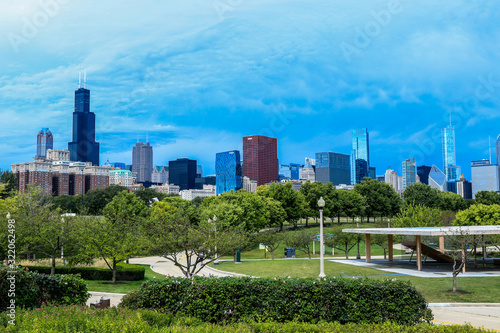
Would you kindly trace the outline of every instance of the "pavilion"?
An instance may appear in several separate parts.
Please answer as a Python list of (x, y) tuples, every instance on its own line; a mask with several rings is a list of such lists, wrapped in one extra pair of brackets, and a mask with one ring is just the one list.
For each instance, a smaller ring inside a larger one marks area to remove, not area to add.
[[(370, 235), (375, 234), (382, 234), (388, 236), (388, 260), (393, 262), (393, 235), (415, 236), (415, 242), (406, 246), (415, 248), (416, 252), (417, 270), (422, 271), (422, 256), (423, 250), (431, 257), (437, 260), (447, 260), (444, 247), (444, 236), (476, 235), (485, 235), (500, 234), (500, 225), (492, 225), (490, 226), (464, 226), (442, 227), (425, 227), (403, 228), (366, 228), (344, 229), (341, 231), (348, 233), (365, 234), (366, 246), (366, 262), (371, 263), (371, 252)], [(439, 251), (425, 246), (421, 241), (421, 236), (439, 236)], [(485, 251), (483, 244), (483, 256)]]

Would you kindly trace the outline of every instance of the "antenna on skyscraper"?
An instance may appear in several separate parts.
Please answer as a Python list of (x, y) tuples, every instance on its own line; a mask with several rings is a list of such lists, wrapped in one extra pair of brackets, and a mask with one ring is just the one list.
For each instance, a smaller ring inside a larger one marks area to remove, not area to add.
[(148, 142), (148, 138), (149, 134), (147, 132), (146, 139), (146, 144)]
[(452, 121), (451, 116), (452, 118), (451, 114), (451, 110), (450, 112), (450, 116), (449, 114), (450, 120), (450, 127), (452, 127)]
[(78, 88), (81, 88), (81, 71), (79, 71), (79, 79)]
[(491, 164), (491, 136), (489, 133), (489, 160)]
[(86, 90), (87, 86), (87, 77), (86, 68), (84, 71), (84, 87)]

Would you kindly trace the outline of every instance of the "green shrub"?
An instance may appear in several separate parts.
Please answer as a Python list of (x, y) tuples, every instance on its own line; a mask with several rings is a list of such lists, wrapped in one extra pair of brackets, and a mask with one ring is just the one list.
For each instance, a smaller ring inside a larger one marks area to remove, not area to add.
[(27, 272), (21, 269), (15, 269), (15, 296), (10, 298), (10, 282), (6, 279), (12, 275), (7, 267), (0, 267), (0, 311), (4, 311), (10, 303), (11, 298), (15, 300), (16, 308), (28, 308), (39, 307), (44, 303), (61, 304), (65, 305), (76, 304), (84, 304), (90, 295), (87, 291), (87, 287), (84, 280), (78, 275), (57, 275), (51, 276), (34, 272)]
[(4, 313), (0, 313), (0, 332), (27, 332), (34, 333), (57, 332), (100, 332), (104, 333), (119, 332), (140, 332), (144, 333), (161, 332), (177, 333), (184, 332), (207, 332), (211, 333), (228, 332), (249, 333), (260, 332), (265, 333), (326, 332), (345, 332), (350, 333), (359, 332), (382, 333), (414, 333), (418, 332), (441, 333), (459, 333), (482, 332), (469, 326), (432, 326), (428, 324), (423, 324), (408, 326), (388, 322), (380, 324), (354, 323), (345, 324), (321, 322), (316, 324), (297, 322), (281, 323), (271, 322), (259, 323), (251, 322), (245, 323), (241, 322), (226, 325), (206, 323), (191, 317), (178, 317), (147, 310), (135, 310), (120, 308), (110, 308), (102, 310), (98, 310), (84, 306), (44, 306), (40, 308), (29, 310), (17, 310), (15, 326), (8, 323), (9, 317)]
[[(56, 274), (80, 274), (83, 279), (88, 280), (112, 280), (112, 270), (105, 268), (83, 267), (69, 267), (56, 267)], [(117, 264), (117, 280), (122, 281), (139, 281), (144, 280), (145, 274), (145, 267), (123, 263)], [(51, 268), (47, 266), (27, 266), (30, 270), (46, 274), (50, 274)]]
[(140, 290), (124, 297), (120, 306), (135, 308), (157, 309), (165, 312), (195, 317), (207, 322), (232, 322), (246, 320), (284, 322), (291, 321), (315, 323), (320, 321), (346, 323), (378, 323), (388, 321), (409, 325), (432, 319), (432, 315), (423, 296), (407, 282), (391, 280), (384, 281), (365, 279), (346, 279), (342, 278), (306, 279), (291, 278), (287, 279), (249, 278), (226, 277), (222, 278), (209, 278), (195, 277), (194, 279), (170, 278), (160, 281), (149, 281), (143, 284)]

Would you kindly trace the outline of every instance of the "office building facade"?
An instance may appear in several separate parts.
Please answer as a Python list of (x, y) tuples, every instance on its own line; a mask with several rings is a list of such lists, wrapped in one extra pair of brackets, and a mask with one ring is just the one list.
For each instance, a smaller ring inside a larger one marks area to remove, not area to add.
[(166, 166), (155, 166), (151, 175), (151, 182), (153, 183), (160, 184), (164, 184), (168, 183), (168, 167)]
[(480, 191), (492, 191), (499, 192), (499, 170), (497, 164), (491, 164), (490, 161), (485, 159), (486, 160), (471, 161), (471, 177), (473, 198), (475, 198), (476, 193)]
[(350, 156), (345, 154), (335, 153), (337, 152), (321, 152), (315, 154), (316, 164), (315, 172), (316, 174), (316, 181), (319, 181), (325, 184), (330, 182), (334, 185), (346, 184), (350, 184)]
[(398, 176), (397, 172), (390, 167), (386, 170), (386, 172), (384, 177), (384, 181), (392, 186), (395, 191), (398, 192), (400, 191), (399, 185)]
[(456, 182), (456, 186), (457, 190), (456, 193), (460, 195), (465, 199), (471, 199), (473, 198), (472, 191), (472, 183), (466, 180), (466, 179), (462, 174), (462, 176), (458, 182)]
[(278, 174), (279, 168), (277, 149), (277, 140), (278, 139), (259, 135), (249, 136), (243, 137), (243, 162), (242, 171), (243, 175), (248, 177), (252, 180), (257, 181), (258, 186), (277, 181), (280, 179)]
[(153, 148), (149, 142), (143, 143), (138, 141), (133, 148), (132, 155), (132, 172), (136, 178), (136, 183), (140, 183), (151, 182), (151, 178), (153, 170)]
[(53, 148), (53, 136), (51, 132), (48, 128), (42, 128), (42, 130), (38, 132), (37, 137), (37, 150), (36, 157), (39, 158), (46, 158), (46, 153), (48, 149), (52, 150)]
[(351, 183), (356, 184), (361, 182), (364, 177), (370, 177), (370, 165), (369, 142), (369, 133), (366, 128), (362, 129), (357, 129), (352, 131), (352, 139), (351, 162)]
[(237, 191), (242, 188), (242, 172), (240, 152), (241, 151), (235, 150), (231, 151), (216, 153), (216, 162), (215, 166), (216, 176), (216, 194), (218, 195), (232, 190)]
[(191, 189), (195, 189), (195, 180), (197, 172), (197, 161), (186, 158), (181, 158), (173, 161), (169, 161), (169, 184), (173, 184), (179, 186), (181, 191)]
[(416, 162), (414, 158), (410, 158), (403, 161), (402, 165), (403, 169), (403, 190), (417, 182), (417, 173)]
[(95, 140), (95, 122), (96, 120), (94, 112), (90, 112), (90, 90), (84, 88), (80, 88), (75, 91), (75, 105), (73, 115), (73, 134), (72, 139), (73, 141), (68, 143), (68, 149), (70, 152), (70, 161), (87, 162), (91, 162), (94, 166), (99, 166), (99, 144)]

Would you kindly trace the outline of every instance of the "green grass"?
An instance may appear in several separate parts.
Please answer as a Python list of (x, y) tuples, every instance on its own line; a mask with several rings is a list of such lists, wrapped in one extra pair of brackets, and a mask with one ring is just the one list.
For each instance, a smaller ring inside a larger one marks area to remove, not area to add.
[(110, 284), (110, 281), (96, 280), (85, 280), (89, 291), (101, 292), (118, 293), (130, 293), (139, 290), (140, 287), (144, 282), (155, 279), (154, 278), (158, 279), (166, 279), (162, 274), (159, 274), (151, 270), (149, 265), (138, 265), (146, 267), (145, 275), (145, 279), (140, 281), (118, 281), (118, 284)]
[[(382, 279), (391, 279), (395, 278), (399, 280), (409, 281), (421, 292), (428, 302), (435, 303), (447, 302), (496, 303), (500, 302), (500, 278), (496, 277), (471, 277), (459, 276), (458, 281), (458, 289), (472, 293), (460, 295), (443, 293), (452, 289), (452, 278), (427, 278), (407, 276), (372, 276), (367, 278)], [(217, 269), (259, 277), (317, 277), (319, 273), (319, 260), (287, 259), (288, 260), (245, 261), (239, 264), (232, 262), (220, 262)], [(392, 274), (392, 273), (380, 270), (325, 261), (325, 274), (328, 276), (362, 276), (371, 275)]]
[[(247, 251), (242, 251), (241, 256), (242, 259), (271, 259), (271, 253), (259, 248), (260, 246), (256, 245)], [(327, 246), (325, 252), (325, 256), (329, 258), (345, 258), (345, 253), (335, 249), (335, 253), (332, 257), (332, 249)], [(373, 244), (371, 246), (371, 252), (372, 256), (379, 256), (384, 255), (383, 247)], [(275, 252), (274, 251), (275, 258), (284, 258), (284, 250), (287, 246), (283, 242)], [(360, 254), (365, 255), (365, 250), (364, 235), (361, 235), (360, 240)], [(357, 254), (357, 246), (355, 245), (349, 252), (349, 258), (355, 258)], [(312, 254), (310, 256), (319, 258), (319, 250), (320, 248), (319, 241), (315, 241), (315, 246), (316, 254)], [(296, 250), (296, 258), (308, 258), (307, 254), (299, 250)], [(319, 234), (321, 228), (314, 226), (307, 229), (313, 234)], [(343, 228), (349, 228), (356, 227), (356, 224), (351, 224), (343, 223), (339, 225)], [(404, 251), (394, 250), (393, 255), (404, 254)], [(360, 224), (360, 227), (374, 227), (373, 224)], [(329, 224), (325, 227), (325, 233), (328, 233), (328, 229), (329, 229), (333, 226)], [(229, 259), (233, 256), (223, 256), (222, 259)], [(313, 248), (313, 241), (310, 244), (311, 254)], [(334, 222), (333, 227), (339, 226), (335, 223)], [(292, 230), (290, 232), (297, 232)]]

